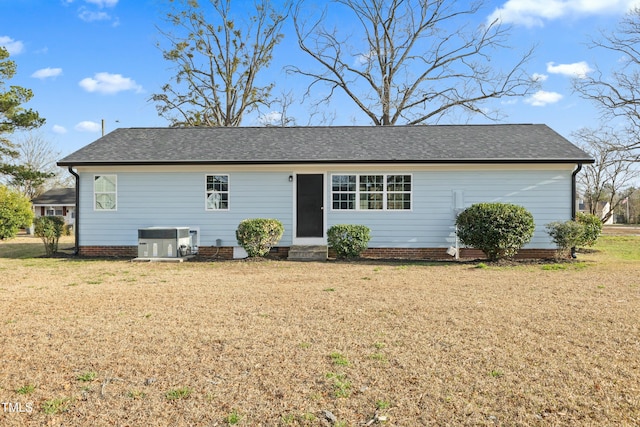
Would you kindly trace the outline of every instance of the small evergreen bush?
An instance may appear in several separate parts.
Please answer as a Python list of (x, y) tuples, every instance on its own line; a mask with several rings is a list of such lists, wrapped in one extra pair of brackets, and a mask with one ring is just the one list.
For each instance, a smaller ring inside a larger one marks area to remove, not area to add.
[(34, 235), (41, 238), (45, 246), (46, 256), (51, 256), (57, 252), (59, 239), (63, 232), (65, 224), (62, 216), (40, 216), (35, 219), (34, 224)]
[(558, 257), (570, 257), (571, 248), (576, 247), (584, 240), (584, 227), (576, 221), (570, 220), (563, 222), (553, 222), (546, 225), (547, 232), (557, 247)]
[(284, 227), (280, 221), (276, 219), (255, 218), (242, 220), (236, 231), (236, 237), (238, 242), (245, 250), (250, 258), (258, 256), (262, 257), (268, 254), (271, 248), (278, 243), (282, 236), (284, 231)]
[(583, 226), (584, 231), (583, 240), (577, 245), (582, 246), (592, 246), (596, 243), (598, 239), (601, 234), (603, 225), (601, 219), (596, 215), (581, 213), (576, 214), (576, 221)]
[(334, 249), (338, 258), (356, 258), (367, 248), (370, 238), (370, 229), (363, 225), (355, 225), (341, 224), (330, 227), (327, 233), (328, 239), (328, 245)]
[(481, 250), (491, 262), (499, 259), (513, 257), (519, 250), (523, 246), (531, 240), (535, 227), (533, 215), (523, 207), (508, 203), (479, 203), (471, 206), (460, 213), (456, 220), (458, 238), (463, 244)]
[(563, 222), (553, 222), (546, 225), (547, 232), (557, 247), (559, 256), (564, 257), (568, 257), (572, 248), (576, 247), (593, 246), (601, 234), (602, 226), (602, 222), (596, 215), (588, 214), (578, 213), (575, 221), (571, 220)]

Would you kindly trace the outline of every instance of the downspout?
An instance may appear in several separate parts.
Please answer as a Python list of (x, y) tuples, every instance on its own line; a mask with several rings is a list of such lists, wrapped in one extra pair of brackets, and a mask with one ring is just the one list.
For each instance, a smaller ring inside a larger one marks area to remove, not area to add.
[(75, 178), (75, 214), (74, 229), (75, 243), (74, 256), (79, 254), (79, 196), (80, 195), (79, 188), (79, 176), (74, 170), (73, 172), (72, 166), (68, 166), (68, 170)]
[[(576, 178), (577, 174), (581, 171), (582, 167), (582, 163), (578, 163), (576, 168), (572, 174), (571, 202), (571, 219), (574, 220), (576, 219), (576, 207), (577, 193)], [(575, 247), (571, 247), (571, 257), (575, 259), (577, 256)]]

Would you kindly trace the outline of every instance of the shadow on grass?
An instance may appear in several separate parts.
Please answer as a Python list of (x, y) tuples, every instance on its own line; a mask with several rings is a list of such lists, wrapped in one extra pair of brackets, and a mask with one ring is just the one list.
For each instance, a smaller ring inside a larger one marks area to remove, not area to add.
[[(14, 259), (45, 258), (45, 249), (43, 241), (39, 238), (23, 234), (19, 234), (16, 238), (5, 241), (0, 241), (0, 258)], [(65, 257), (72, 256), (74, 251), (74, 245), (73, 240), (67, 237), (63, 237), (59, 243), (59, 253), (53, 256), (53, 258), (60, 257)]]

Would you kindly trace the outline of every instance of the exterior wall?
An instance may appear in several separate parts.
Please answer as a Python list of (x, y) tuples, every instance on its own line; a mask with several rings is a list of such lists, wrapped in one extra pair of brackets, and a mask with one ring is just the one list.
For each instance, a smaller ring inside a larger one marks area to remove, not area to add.
[[(80, 246), (137, 246), (137, 229), (156, 226), (186, 226), (199, 231), (199, 247), (216, 246), (216, 240), (220, 239), (223, 246), (236, 246), (235, 231), (240, 221), (247, 218), (264, 217), (280, 219), (285, 227), (284, 241), (291, 241), (292, 217), (292, 185), (288, 180), (289, 173), (263, 173), (246, 171), (230, 173), (224, 170), (212, 168), (195, 172), (182, 171), (152, 172), (105, 170), (80, 173), (80, 216), (79, 220)], [(205, 210), (205, 178), (206, 174), (229, 174), (229, 210), (209, 211)], [(117, 174), (117, 209), (113, 211), (94, 211), (93, 177), (97, 174)]]
[[(481, 202), (507, 202), (524, 206), (532, 213), (536, 226), (533, 238), (526, 248), (554, 249), (554, 245), (546, 234), (545, 225), (553, 221), (564, 221), (571, 218), (571, 179), (572, 169), (560, 170), (554, 169), (532, 170), (486, 170), (413, 171), (412, 210), (408, 211), (332, 211), (329, 193), (327, 201), (329, 208), (327, 228), (337, 224), (360, 224), (368, 226), (371, 230), (370, 248), (400, 247), (405, 248), (444, 248), (455, 245), (455, 221), (454, 190), (462, 192), (462, 208)], [(327, 175), (330, 183), (332, 173), (346, 173), (342, 171), (332, 171)]]
[[(334, 165), (322, 168), (305, 166), (263, 166), (247, 167), (233, 166), (222, 168), (213, 166), (173, 167), (128, 167), (78, 168), (80, 183), (79, 247), (82, 255), (108, 255), (109, 247), (116, 253), (136, 255), (137, 229), (155, 226), (184, 226), (199, 230), (199, 246), (206, 254), (215, 252), (216, 240), (220, 238), (223, 248), (236, 247), (235, 231), (241, 219), (261, 217), (278, 219), (284, 224), (285, 232), (279, 244), (284, 250), (293, 244), (295, 206), (294, 185), (288, 178), (296, 173), (326, 173), (325, 210), (325, 230), (336, 224), (364, 224), (372, 229), (369, 255), (384, 254), (384, 248), (403, 249), (406, 255), (423, 252), (417, 249), (431, 248), (434, 255), (455, 244), (454, 224), (455, 220), (454, 191), (462, 192), (462, 208), (480, 202), (508, 202), (522, 205), (534, 215), (536, 230), (528, 249), (550, 250), (555, 248), (544, 230), (548, 222), (569, 220), (571, 213), (571, 175), (576, 165), (414, 165), (392, 166), (360, 165)], [(331, 175), (336, 174), (375, 174), (392, 173), (412, 175), (412, 209), (408, 211), (333, 211), (331, 204)], [(205, 206), (205, 178), (206, 174), (229, 174), (229, 211), (206, 211)], [(93, 178), (100, 174), (117, 174), (117, 211), (94, 211)]]

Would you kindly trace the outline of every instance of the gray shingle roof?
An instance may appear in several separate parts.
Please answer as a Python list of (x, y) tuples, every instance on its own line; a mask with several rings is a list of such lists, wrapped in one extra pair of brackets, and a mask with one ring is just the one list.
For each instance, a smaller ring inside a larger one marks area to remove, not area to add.
[(75, 192), (75, 188), (54, 188), (33, 199), (32, 202), (33, 205), (74, 205), (76, 201)]
[(528, 163), (593, 162), (587, 154), (545, 125), (516, 124), (512, 125), (456, 125), (365, 127), (239, 127), (197, 128), (130, 128), (118, 129), (66, 157), (57, 163), (61, 166), (144, 164), (257, 164), (316, 163), (501, 163)]

